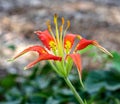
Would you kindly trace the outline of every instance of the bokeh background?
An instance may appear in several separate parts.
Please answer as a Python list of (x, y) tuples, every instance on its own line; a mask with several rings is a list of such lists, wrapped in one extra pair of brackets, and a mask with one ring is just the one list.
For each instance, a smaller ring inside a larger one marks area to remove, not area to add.
[[(83, 59), (83, 69), (90, 70), (100, 69), (102, 68), (107, 70), (113, 68), (117, 68), (118, 71), (120, 67), (119, 63), (120, 61), (120, 5), (120, 0), (0, 0), (0, 76), (1, 80), (10, 74), (18, 74), (22, 76), (29, 76), (32, 72), (33, 74), (33, 70), (24, 71), (23, 68), (26, 65), (37, 57), (36, 53), (31, 52), (11, 63), (6, 60), (12, 57), (25, 48), (35, 44), (41, 44), (39, 40), (35, 34), (34, 35), (34, 31), (39, 30), (43, 30), (47, 29), (46, 22), (48, 19), (52, 21), (53, 20), (53, 16), (56, 12), (60, 17), (65, 17), (65, 20), (70, 20), (71, 22), (71, 26), (68, 30), (69, 33), (81, 34), (84, 37), (88, 39), (94, 39), (96, 40), (103, 46), (107, 49), (114, 54), (116, 59), (112, 59), (105, 55), (101, 52), (98, 49), (94, 48), (85, 54), (82, 55)], [(1, 101), (5, 101), (7, 100), (9, 101), (6, 97), (1, 94), (2, 97), (0, 99)], [(43, 67), (47, 64), (43, 61), (40, 65), (39, 67)], [(31, 103), (34, 104), (45, 104), (43, 103)], [(104, 103), (107, 104), (116, 104), (114, 103)], [(51, 103), (54, 104), (59, 104), (57, 103)], [(68, 104), (66, 103), (61, 103), (64, 104)]]

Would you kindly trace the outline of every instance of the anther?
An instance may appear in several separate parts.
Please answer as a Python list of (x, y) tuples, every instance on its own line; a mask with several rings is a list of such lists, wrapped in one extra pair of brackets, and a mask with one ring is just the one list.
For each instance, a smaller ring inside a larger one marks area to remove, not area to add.
[(49, 19), (46, 23), (47, 26), (49, 31), (51, 31), (51, 28), (50, 21)]
[(77, 35), (77, 38), (81, 40), (82, 38), (82, 36), (81, 35)]
[(63, 26), (64, 24), (64, 18), (62, 16), (61, 20)]
[(59, 28), (60, 32), (62, 32), (63, 28), (61, 25)]
[(70, 22), (71, 21), (67, 20), (67, 30), (70, 26)]
[(58, 23), (57, 22), (58, 15), (56, 14), (54, 14), (54, 24)]

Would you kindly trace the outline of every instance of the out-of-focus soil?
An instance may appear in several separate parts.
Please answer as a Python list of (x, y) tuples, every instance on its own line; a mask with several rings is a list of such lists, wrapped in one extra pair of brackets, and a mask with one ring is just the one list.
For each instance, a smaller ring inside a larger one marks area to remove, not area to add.
[[(26, 47), (35, 44), (40, 44), (40, 43), (37, 38), (37, 37), (33, 32), (36, 30), (45, 30), (46, 28), (46, 20), (50, 19), (51, 21), (55, 12), (56, 13), (61, 17), (63, 17), (62, 16), (71, 21), (71, 26), (69, 30), (68, 31), (72, 33), (75, 33), (80, 34), (85, 37), (89, 39), (93, 39), (97, 40), (100, 44), (106, 48), (111, 51), (116, 51), (120, 52), (120, 0), (68, 0), (1, 0), (0, 3), (0, 70), (6, 69), (11, 71), (16, 72), (16, 69), (20, 69), (31, 61), (33, 60), (33, 58), (37, 57), (35, 53), (29, 54), (17, 60), (18, 61), (11, 64), (6, 61), (9, 57), (10, 58), (19, 52)], [(89, 65), (89, 61), (86, 61), (86, 63), (84, 62), (87, 67), (94, 67), (96, 66)], [(12, 47), (14, 46), (16, 47), (15, 51), (7, 47)], [(22, 73), (21, 71), (18, 73)]]

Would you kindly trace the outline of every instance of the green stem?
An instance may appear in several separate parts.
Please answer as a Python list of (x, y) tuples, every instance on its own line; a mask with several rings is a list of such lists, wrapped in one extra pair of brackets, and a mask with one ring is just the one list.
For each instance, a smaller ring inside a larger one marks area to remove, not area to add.
[(79, 76), (81, 86), (83, 87), (81, 88), (84, 88), (84, 84), (83, 84), (81, 76)]
[(67, 84), (70, 88), (78, 101), (80, 104), (86, 104), (84, 102), (77, 92), (72, 84), (68, 78), (64, 78), (64, 80), (65, 80)]

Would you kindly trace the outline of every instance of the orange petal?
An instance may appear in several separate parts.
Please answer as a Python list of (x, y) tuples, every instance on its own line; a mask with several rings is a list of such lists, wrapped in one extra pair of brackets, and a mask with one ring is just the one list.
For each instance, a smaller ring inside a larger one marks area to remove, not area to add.
[(73, 45), (74, 41), (76, 37), (76, 35), (72, 34), (67, 34), (64, 38), (64, 48), (67, 49), (71, 49)]
[(87, 46), (92, 44), (94, 40), (88, 40), (84, 38), (82, 38), (78, 44), (75, 50), (75, 51), (80, 50), (81, 50), (87, 47)]
[(55, 56), (51, 54), (43, 54), (39, 56), (39, 58), (27, 65), (24, 69), (28, 69), (32, 67), (39, 62), (43, 60), (56, 60), (61, 61), (63, 59), (61, 57)]
[(85, 48), (89, 45), (93, 45), (97, 47), (103, 52), (111, 56), (112, 58), (113, 56), (113, 55), (103, 47), (102, 46), (98, 44), (99, 43), (94, 40), (88, 40), (84, 38), (82, 38), (78, 44), (75, 50), (75, 51), (84, 49)]
[(69, 54), (68, 53), (67, 58), (68, 56), (72, 58), (73, 61), (77, 67), (80, 78), (82, 74), (82, 67), (80, 54), (74, 53), (76, 54)]
[(46, 47), (47, 48), (50, 50), (51, 46), (50, 48), (50, 44), (51, 40), (53, 42), (55, 42), (53, 37), (51, 35), (48, 30), (44, 30), (46, 31), (34, 31), (36, 32), (33, 32), (37, 34), (39, 38)]
[(61, 57), (55, 56), (51, 54), (48, 53), (43, 47), (39, 46), (33, 46), (31, 47), (30, 47), (26, 49), (21, 52), (16, 56), (12, 59), (10, 60), (13, 60), (28, 52), (31, 51), (35, 51), (39, 53), (39, 58), (32, 62), (23, 69), (26, 69), (31, 68), (32, 67), (39, 62), (43, 60), (56, 60), (60, 61), (63, 59)]
[(31, 51), (35, 51), (39, 53), (39, 55), (46, 53), (48, 53), (43, 47), (39, 46), (31, 46), (33, 47), (29, 47), (24, 50), (17, 55), (12, 59), (10, 60), (13, 60), (28, 52)]

